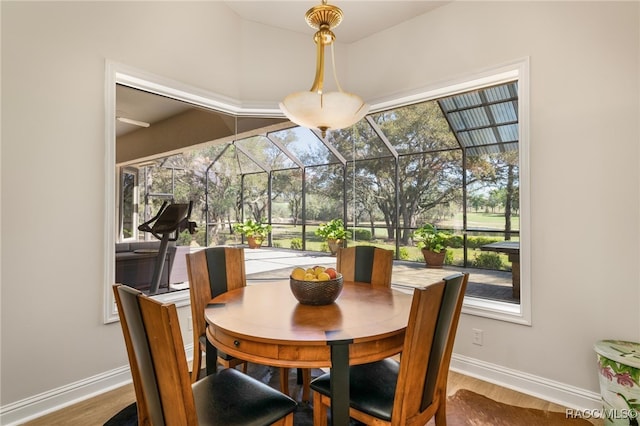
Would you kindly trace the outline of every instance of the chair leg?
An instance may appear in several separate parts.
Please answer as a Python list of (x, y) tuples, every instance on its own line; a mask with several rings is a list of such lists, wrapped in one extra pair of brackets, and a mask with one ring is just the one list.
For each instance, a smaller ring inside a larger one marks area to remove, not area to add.
[(294, 424), (294, 415), (295, 414), (291, 413), (285, 417), (284, 422), (284, 426), (293, 426)]
[(283, 367), (281, 368), (280, 369), (280, 391), (288, 396), (289, 394), (288, 382), (289, 378), (289, 368), (285, 368)]
[(198, 347), (194, 347), (193, 362), (192, 366), (191, 379), (192, 384), (198, 380), (201, 367), (202, 359), (202, 351), (198, 345)]
[(439, 406), (435, 414), (435, 425), (438, 426), (445, 426), (447, 425), (446, 414), (446, 396), (445, 398), (441, 398)]
[(294, 417), (293, 413), (290, 413), (290, 414), (274, 423), (273, 422), (273, 426), (293, 426), (293, 421)]
[(247, 374), (248, 364), (249, 363), (245, 361), (243, 364), (242, 369), (243, 373), (246, 374)]
[(327, 406), (323, 404), (322, 399), (323, 395), (318, 392), (314, 392), (313, 401), (313, 422), (314, 426), (323, 426), (327, 425), (328, 418), (327, 413)]
[(303, 368), (305, 369), (302, 369), (302, 387), (303, 385), (302, 401), (310, 401), (310, 389), (311, 373), (311, 369), (307, 368)]

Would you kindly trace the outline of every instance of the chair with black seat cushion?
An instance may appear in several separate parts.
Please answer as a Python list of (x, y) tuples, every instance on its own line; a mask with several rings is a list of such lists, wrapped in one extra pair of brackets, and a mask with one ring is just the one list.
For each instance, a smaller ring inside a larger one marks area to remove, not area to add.
[(132, 288), (122, 285), (114, 285), (114, 291), (132, 373), (138, 408), (138, 425), (180, 425), (191, 426), (200, 425), (293, 425), (293, 412), (297, 405), (294, 400), (263, 383), (229, 367), (192, 384), (190, 378), (175, 304), (164, 304), (153, 299)]
[(373, 246), (352, 246), (354, 247), (340, 248), (338, 249), (336, 261), (336, 270), (341, 273), (345, 281), (353, 281), (369, 283), (375, 286), (390, 287), (391, 281), (393, 262), (393, 251), (380, 248)]
[[(375, 362), (350, 367), (350, 417), (369, 425), (425, 425), (434, 415), (436, 425), (446, 426), (446, 386), (452, 350), (469, 274), (455, 274), (425, 288), (415, 288), (400, 361), (390, 358)], [(325, 374), (312, 381), (310, 386), (314, 391), (314, 425), (327, 425), (327, 409), (330, 405), (330, 374)]]
[[(198, 381), (202, 359), (202, 353), (206, 351), (207, 342), (206, 333), (206, 322), (204, 318), (204, 310), (211, 299), (228, 291), (246, 286), (245, 257), (243, 248), (221, 246), (208, 248), (186, 255), (186, 261), (188, 274), (192, 317), (194, 351), (191, 375), (192, 382)], [(227, 368), (233, 368), (242, 364), (243, 372), (247, 372), (247, 362), (217, 350), (217, 362)], [(310, 373), (308, 369), (298, 370), (303, 376), (303, 400), (309, 400), (309, 391)], [(281, 391), (288, 394), (288, 368), (280, 368), (280, 381)]]
[[(194, 349), (191, 376), (193, 382), (197, 381), (201, 369), (202, 353), (206, 351), (206, 324), (204, 313), (206, 306), (212, 298), (228, 291), (246, 286), (245, 260), (243, 248), (227, 247), (212, 247), (192, 253), (186, 254), (186, 260), (189, 283)], [(238, 365), (243, 364), (243, 370), (246, 374), (247, 366), (246, 361), (231, 356), (218, 350), (217, 358), (218, 363), (227, 368), (234, 368)]]

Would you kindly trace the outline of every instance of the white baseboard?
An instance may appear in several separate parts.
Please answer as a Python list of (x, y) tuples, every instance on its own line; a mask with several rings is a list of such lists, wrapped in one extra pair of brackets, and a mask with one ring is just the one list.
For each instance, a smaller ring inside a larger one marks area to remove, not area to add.
[(20, 424), (58, 410), (119, 387), (131, 382), (131, 377), (129, 365), (84, 379), (16, 402), (0, 407), (0, 424), (7, 426)]
[[(454, 371), (568, 407), (581, 410), (602, 408), (601, 399), (598, 393), (586, 390), (548, 379), (464, 356), (454, 354), (451, 361), (451, 369)], [(7, 426), (19, 425), (25, 422), (45, 415), (127, 384), (131, 382), (129, 367), (125, 366), (79, 381), (0, 407), (0, 424)], [(192, 359), (193, 345), (189, 345), (185, 348), (188, 361)]]
[(585, 410), (602, 409), (602, 403), (600, 394), (595, 392), (530, 374), (464, 356), (453, 354), (450, 366), (451, 370), (466, 375), (548, 401), (579, 410)]
[[(122, 367), (69, 384), (7, 405), (0, 407), (0, 425), (7, 426), (19, 425), (34, 419), (109, 391), (125, 385), (132, 382), (129, 365)], [(193, 344), (188, 344), (185, 348), (187, 359), (190, 363), (193, 355)]]

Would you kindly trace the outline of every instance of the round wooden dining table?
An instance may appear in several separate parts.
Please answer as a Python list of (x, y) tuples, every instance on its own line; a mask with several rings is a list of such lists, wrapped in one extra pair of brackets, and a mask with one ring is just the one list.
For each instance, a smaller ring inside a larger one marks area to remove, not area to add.
[[(255, 284), (224, 293), (211, 300), (205, 310), (208, 343), (223, 352), (251, 362), (273, 366), (295, 368), (331, 368), (332, 380), (332, 425), (349, 425), (349, 366), (379, 360), (399, 353), (402, 349), (412, 298), (409, 294), (387, 288), (374, 287), (367, 283), (344, 282), (343, 289), (337, 300), (330, 305), (316, 306), (299, 304), (292, 293), (288, 281)], [(206, 350), (208, 374), (215, 368), (215, 357), (208, 356), (216, 350)]]

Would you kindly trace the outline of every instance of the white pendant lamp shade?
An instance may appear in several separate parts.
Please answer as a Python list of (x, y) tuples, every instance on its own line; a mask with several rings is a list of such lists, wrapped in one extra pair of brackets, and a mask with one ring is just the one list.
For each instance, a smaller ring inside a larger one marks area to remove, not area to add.
[[(370, 107), (359, 96), (342, 91), (336, 75), (335, 62), (333, 51), (333, 43), (336, 35), (330, 30), (340, 24), (343, 16), (342, 10), (335, 6), (327, 4), (327, 0), (322, 0), (322, 4), (308, 10), (305, 16), (307, 23), (313, 28), (318, 30), (313, 37), (317, 47), (317, 54), (316, 75), (312, 86), (309, 91), (291, 93), (279, 104), (282, 111), (292, 122), (304, 127), (320, 129), (324, 138), (328, 129), (336, 130), (354, 125), (368, 113)], [(338, 91), (323, 93), (324, 71), (324, 50), (326, 46), (331, 46), (333, 75)]]
[(280, 108), (287, 117), (293, 122), (304, 127), (320, 129), (324, 133), (328, 129), (336, 130), (351, 126), (363, 118), (369, 110), (369, 106), (358, 95), (342, 92), (332, 92), (320, 94), (316, 92), (305, 91), (289, 94), (280, 104)]

